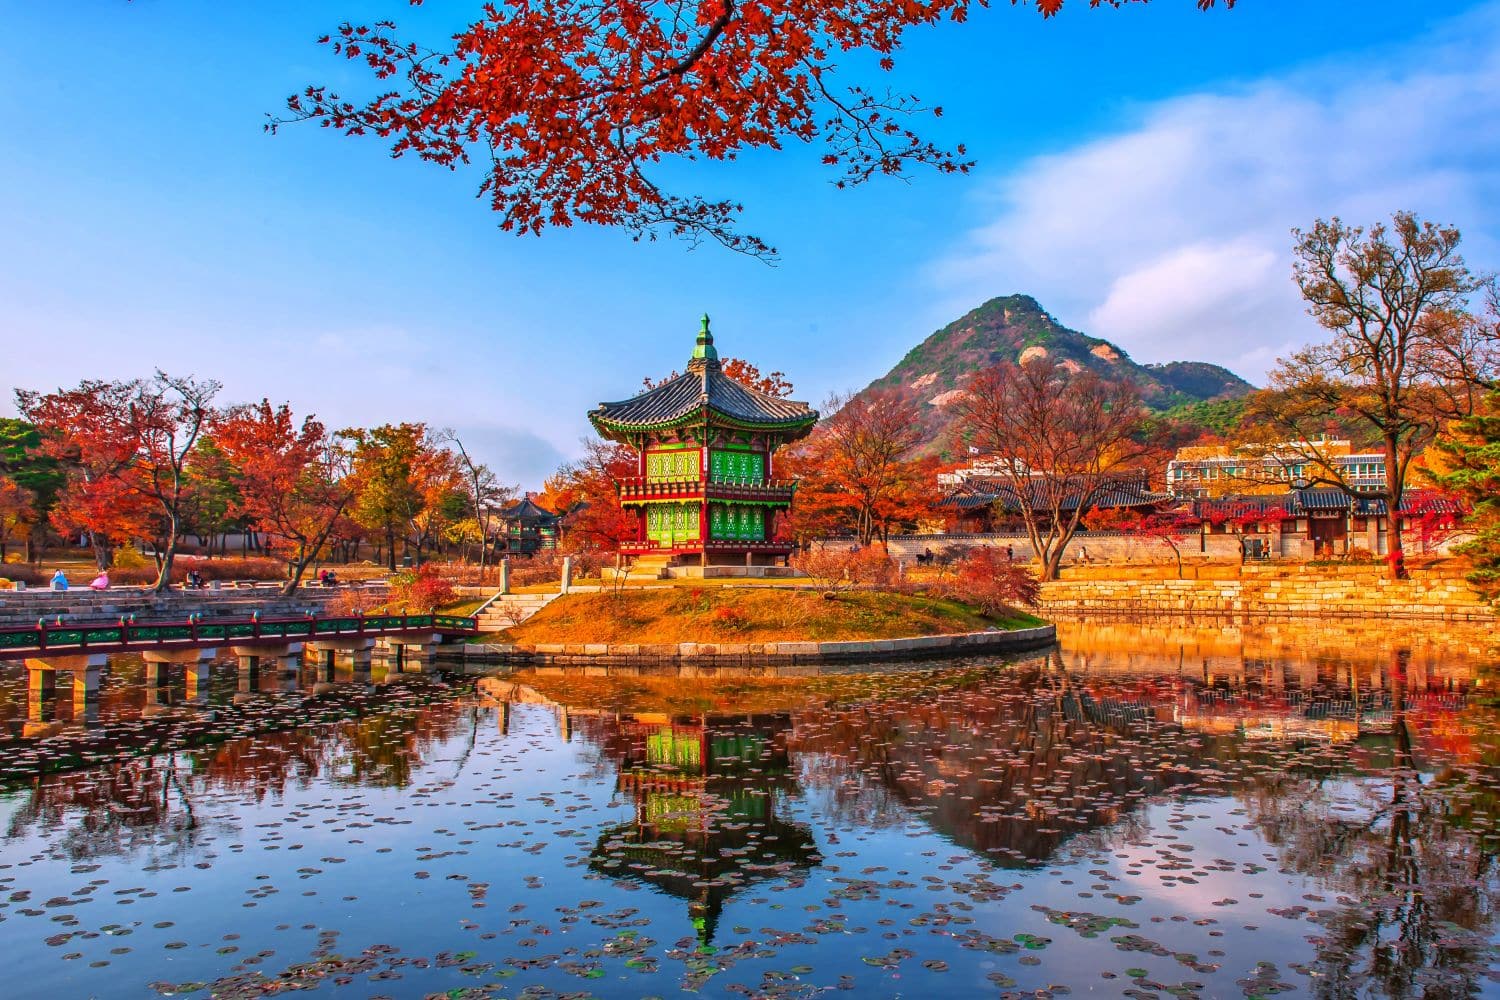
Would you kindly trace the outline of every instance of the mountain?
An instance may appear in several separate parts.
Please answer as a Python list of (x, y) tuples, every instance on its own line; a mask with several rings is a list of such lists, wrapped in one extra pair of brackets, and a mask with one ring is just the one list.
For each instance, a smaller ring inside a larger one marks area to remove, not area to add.
[(1181, 361), (1144, 365), (1138, 364), (1116, 345), (1062, 326), (1029, 295), (1018, 294), (991, 299), (936, 332), (910, 351), (890, 372), (864, 389), (860, 395), (887, 388), (923, 400), (924, 451), (941, 450), (948, 421), (943, 408), (955, 398), (963, 381), (975, 371), (1000, 362), (1023, 360), (1043, 352), (1114, 380), (1131, 380), (1138, 386), (1147, 405), (1156, 411), (1181, 410), (1199, 402), (1239, 399), (1253, 390), (1253, 385), (1221, 366), (1202, 362)]

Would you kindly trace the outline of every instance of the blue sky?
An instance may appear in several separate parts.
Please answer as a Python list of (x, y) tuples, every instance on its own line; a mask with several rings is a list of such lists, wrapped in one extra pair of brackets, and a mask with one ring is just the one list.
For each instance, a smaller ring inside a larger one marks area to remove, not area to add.
[(585, 411), (685, 362), (699, 314), (710, 311), (722, 351), (789, 374), (804, 399), (867, 384), (930, 332), (990, 296), (1029, 291), (1066, 324), (1113, 340), (1140, 361), (1215, 360), (1257, 380), (1277, 353), (1316, 336), (1289, 282), (1288, 228), (1330, 213), (1369, 222), (1406, 207), (1464, 228), (1471, 264), (1500, 267), (1500, 3), (1411, 4), (1408, 0), (1244, 0), (1235, 11), (1199, 14), (1188, 0), (1090, 12), (1080, 0), (1053, 22), (1003, 5), (964, 24), (917, 33), (899, 58), (895, 82), (947, 110), (925, 133), (941, 143), (966, 143), (980, 164), (968, 178), (924, 174), (836, 192), (813, 147), (669, 169), (677, 188), (744, 201), (747, 227), (781, 249), (775, 268), (710, 246), (634, 243), (621, 233), (585, 228), (522, 239), (501, 232), (475, 193), (480, 176), (391, 160), (377, 141), (344, 139), (308, 125), (265, 136), (263, 115), (310, 81), (356, 90), (361, 80), (313, 41), (343, 19), (390, 17), (438, 38), (465, 19), (478, 0), (370, 3), (0, 0), (8, 53), (0, 63), (0, 407), (12, 391), (166, 370), (221, 379), (227, 400), (282, 399), (337, 426), (412, 419), (454, 428), (509, 481), (533, 487), (588, 434)]

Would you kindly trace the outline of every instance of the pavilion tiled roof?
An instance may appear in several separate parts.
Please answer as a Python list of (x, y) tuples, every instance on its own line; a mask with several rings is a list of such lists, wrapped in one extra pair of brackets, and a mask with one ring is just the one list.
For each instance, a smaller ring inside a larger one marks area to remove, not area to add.
[[(999, 504), (1007, 511), (1018, 512), (1021, 508), (1021, 495), (1013, 483), (996, 479), (971, 479), (967, 484), (939, 502), (939, 506), (962, 510), (969, 510)], [(1154, 505), (1171, 499), (1169, 494), (1151, 492), (1143, 477), (1125, 476), (1116, 479), (1094, 496), (1089, 505), (1093, 510)], [(1053, 480), (1037, 476), (1023, 486), (1031, 509), (1047, 509), (1051, 507), (1054, 491), (1061, 489), (1060, 509), (1073, 510), (1086, 491), (1082, 483), (1064, 483), (1059, 487)]]
[[(1192, 501), (1194, 515), (1203, 516), (1212, 511), (1244, 511), (1251, 508), (1265, 512), (1279, 507), (1289, 517), (1303, 517), (1312, 512), (1349, 512), (1362, 517), (1382, 517), (1387, 515), (1387, 505), (1383, 499), (1372, 497), (1353, 497), (1338, 488), (1312, 488), (1277, 494), (1230, 495)], [(1441, 514), (1463, 514), (1467, 512), (1462, 503), (1453, 498), (1435, 491), (1418, 489), (1405, 491), (1401, 511), (1402, 515), (1436, 513)]]
[(753, 390), (723, 373), (705, 318), (698, 346), (686, 372), (627, 400), (602, 403), (588, 414), (596, 427), (620, 430), (645, 429), (671, 424), (701, 413), (706, 408), (733, 422), (750, 425), (812, 427), (819, 415), (804, 402), (783, 399)]
[(538, 524), (545, 525), (555, 523), (558, 519), (558, 515), (538, 505), (529, 496), (523, 498), (499, 510), (499, 516), (507, 520), (530, 524)]

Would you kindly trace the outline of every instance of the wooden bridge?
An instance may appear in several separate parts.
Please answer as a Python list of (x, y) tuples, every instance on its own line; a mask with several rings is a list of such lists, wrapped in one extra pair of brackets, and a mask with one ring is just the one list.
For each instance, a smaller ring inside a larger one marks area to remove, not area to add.
[(274, 643), (397, 637), (405, 635), (467, 636), (479, 633), (476, 618), (431, 613), (415, 615), (326, 616), (222, 618), (203, 619), (199, 614), (180, 620), (137, 622), (129, 615), (114, 623), (79, 623), (39, 620), (35, 626), (0, 628), (0, 660), (23, 660), (46, 655), (101, 654), (172, 649), (194, 649)]
[(55, 706), (57, 675), (68, 675), (74, 720), (88, 722), (97, 719), (100, 687), (110, 653), (138, 653), (145, 662), (147, 687), (158, 692), (168, 683), (168, 670), (183, 674), (188, 701), (200, 702), (206, 697), (210, 662), (223, 649), (238, 660), (240, 691), (253, 691), (261, 671), (268, 668), (291, 674), (304, 662), (314, 667), (319, 683), (369, 678), (374, 649), (379, 645), (397, 672), (424, 671), (435, 665), (436, 646), (446, 638), (478, 634), (476, 618), (437, 614), (328, 616), (311, 613), (295, 617), (228, 617), (203, 619), (199, 614), (180, 620), (137, 622), (126, 616), (111, 624), (39, 620), (34, 627), (0, 627), (0, 660), (23, 661), (28, 677), (28, 721), (47, 723)]

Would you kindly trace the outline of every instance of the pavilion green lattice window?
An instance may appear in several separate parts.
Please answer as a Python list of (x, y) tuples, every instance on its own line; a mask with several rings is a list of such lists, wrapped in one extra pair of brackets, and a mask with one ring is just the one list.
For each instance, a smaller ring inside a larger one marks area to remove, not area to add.
[(710, 536), (715, 539), (738, 540), (763, 540), (765, 536), (766, 512), (763, 507), (734, 504), (713, 504), (710, 509)]
[(646, 458), (647, 481), (665, 481), (688, 482), (698, 481), (700, 477), (700, 451), (696, 449), (648, 452)]
[(711, 451), (710, 456), (710, 470), (712, 479), (718, 481), (744, 481), (757, 482), (764, 479), (764, 455), (757, 452), (735, 451)]
[(647, 536), (654, 543), (662, 545), (680, 541), (699, 538), (699, 508), (697, 504), (687, 503), (657, 503), (647, 506), (646, 513)]

